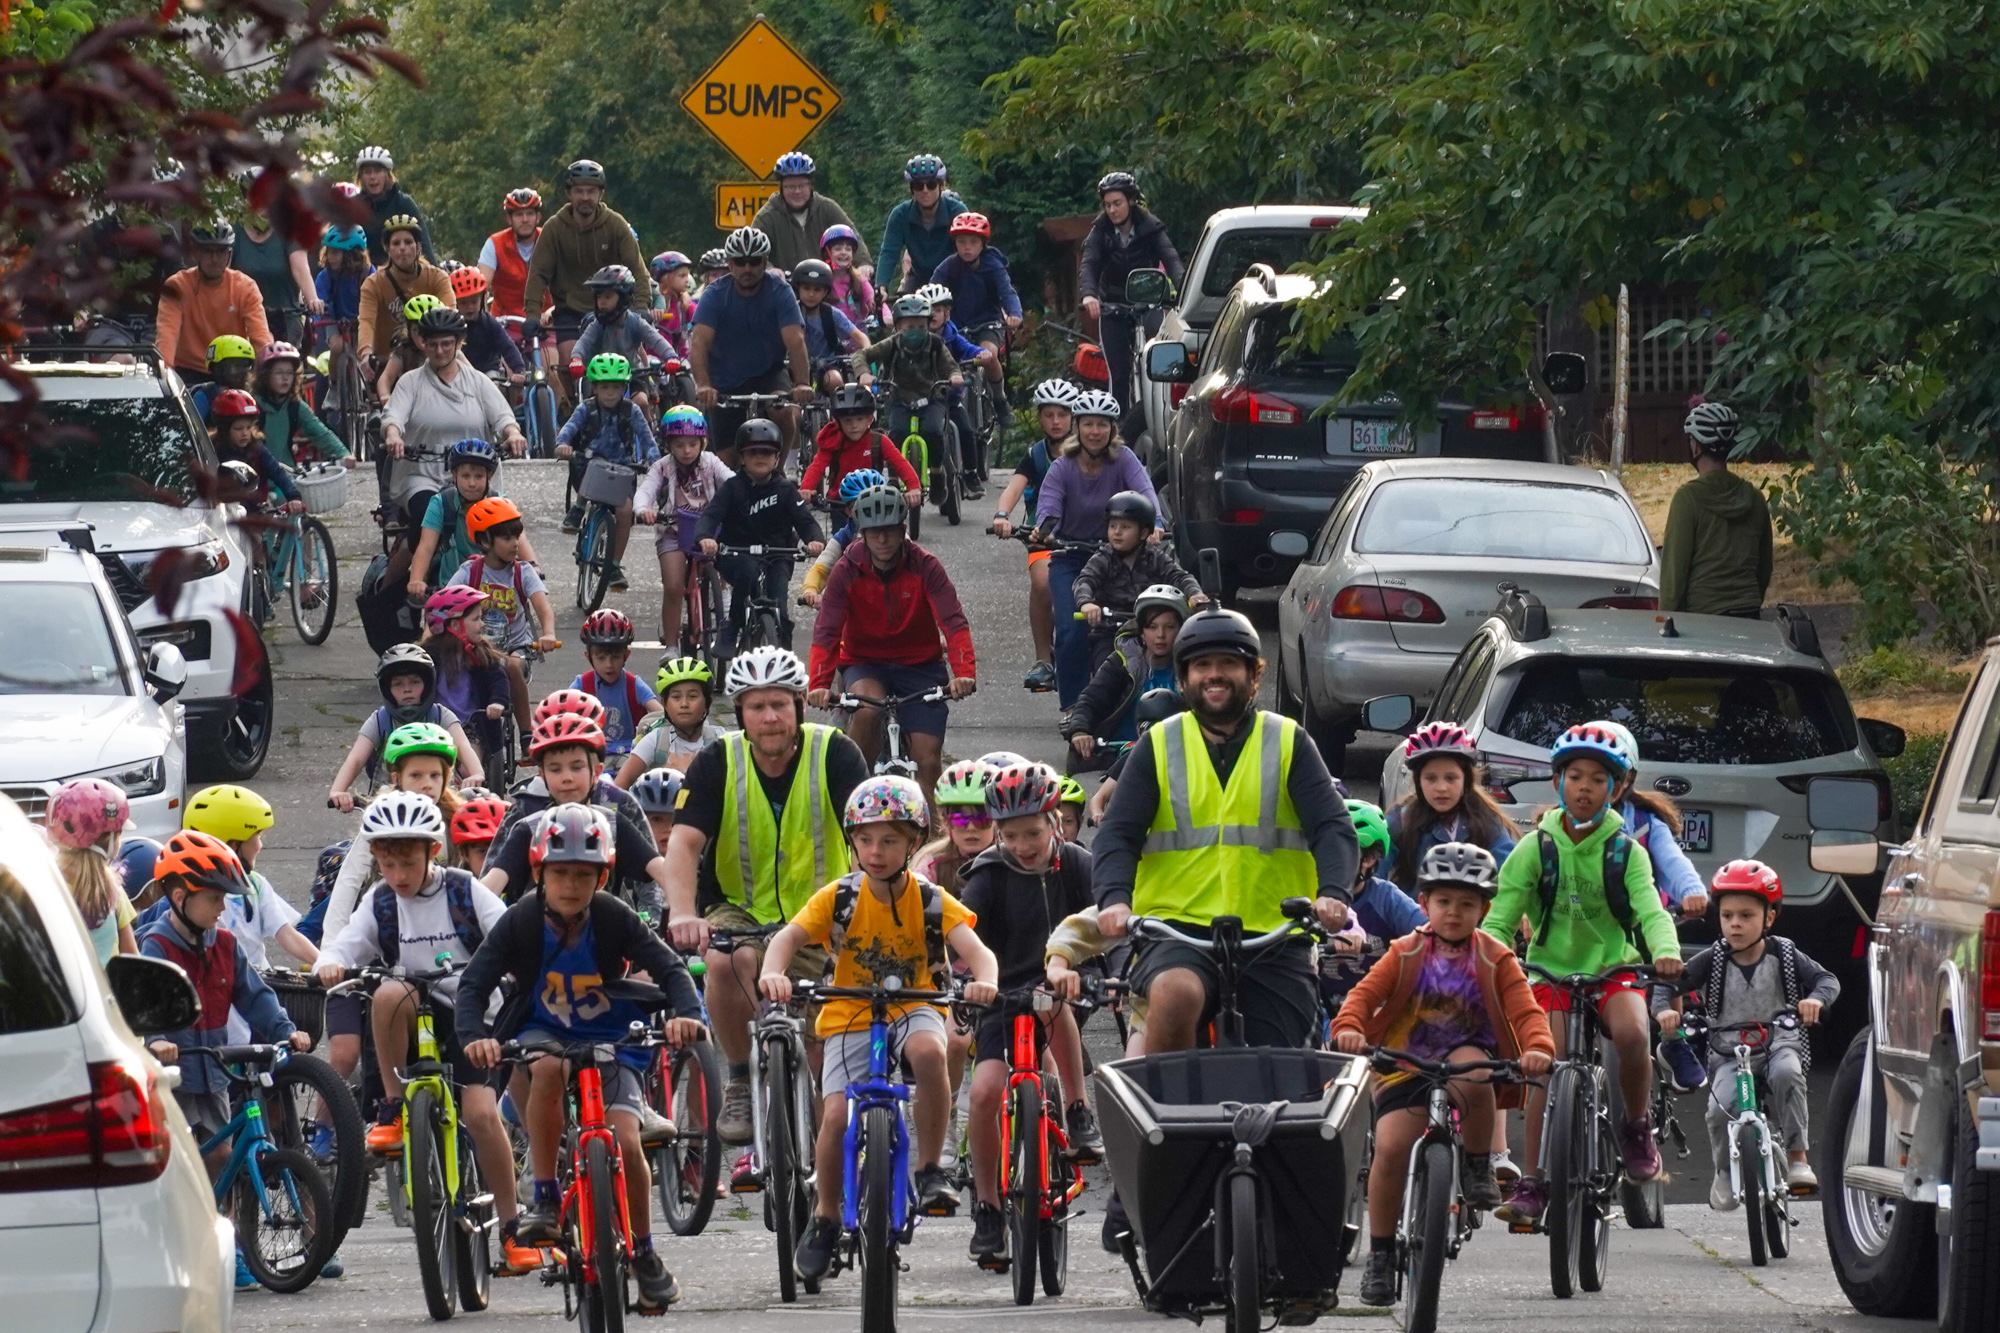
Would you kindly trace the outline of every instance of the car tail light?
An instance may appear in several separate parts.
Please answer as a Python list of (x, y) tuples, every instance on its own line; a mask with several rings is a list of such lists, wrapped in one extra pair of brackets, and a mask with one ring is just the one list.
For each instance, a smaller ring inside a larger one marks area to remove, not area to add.
[(1989, 910), (1984, 917), (1983, 934), (1981, 989), (1983, 1017), (1983, 1036), (1989, 1040), (2000, 1040), (2000, 910)]
[(1226, 511), (1223, 515), (1223, 521), (1232, 524), (1256, 524), (1262, 521), (1264, 517), (1264, 511), (1253, 509), (1240, 509), (1231, 511)]
[(1170, 405), (1177, 408), (1185, 398), (1190, 386), (1185, 383), (1173, 383), (1168, 386), (1169, 390)]
[(1376, 586), (1356, 584), (1342, 589), (1332, 600), (1330, 611), (1333, 618), (1352, 620), (1389, 621), (1405, 623), (1440, 624), (1446, 620), (1443, 610), (1429, 597), (1417, 592), (1401, 589), (1384, 589)]
[(1307, 225), (1312, 229), (1326, 229), (1338, 226), (1344, 220), (1337, 216), (1323, 216), (1311, 219)]
[(1296, 425), (1303, 417), (1302, 410), (1282, 398), (1237, 386), (1219, 393), (1212, 404), (1215, 421), (1225, 424), (1258, 425)]
[(107, 1187), (145, 1182), (164, 1172), (171, 1143), (162, 1097), (155, 1075), (139, 1063), (114, 1061), (89, 1064), (92, 1092), (84, 1097), (27, 1108), (0, 1115), (0, 1192)]
[(1522, 405), (1509, 405), (1475, 408), (1468, 414), (1467, 425), (1474, 431), (1496, 431), (1513, 432), (1523, 430), (1541, 430), (1546, 422), (1546, 411), (1538, 400)]
[(1521, 784), (1543, 786), (1550, 782), (1554, 771), (1547, 762), (1481, 755), (1487, 789), (1498, 800), (1518, 804), (1527, 803), (1537, 798), (1532, 796), (1526, 801), (1514, 795), (1511, 787)]
[(1658, 610), (1658, 599), (1654, 597), (1613, 596), (1595, 599), (1583, 603), (1580, 609), (1607, 609), (1653, 611)]

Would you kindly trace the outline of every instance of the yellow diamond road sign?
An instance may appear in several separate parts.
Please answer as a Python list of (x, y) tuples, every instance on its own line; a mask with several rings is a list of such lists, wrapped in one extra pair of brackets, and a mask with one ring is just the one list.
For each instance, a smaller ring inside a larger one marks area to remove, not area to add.
[(770, 176), (779, 157), (797, 147), (841, 102), (829, 82), (767, 23), (759, 17), (685, 94), (680, 104), (757, 176)]
[(715, 224), (718, 229), (730, 230), (749, 225), (763, 206), (777, 191), (775, 183), (767, 180), (747, 182), (721, 182), (716, 187), (716, 201)]

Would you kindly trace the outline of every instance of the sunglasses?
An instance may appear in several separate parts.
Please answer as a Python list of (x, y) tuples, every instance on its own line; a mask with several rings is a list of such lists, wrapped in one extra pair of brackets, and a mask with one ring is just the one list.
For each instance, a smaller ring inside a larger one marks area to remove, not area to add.
[(912, 182), (910, 188), (912, 192), (929, 192), (941, 189), (941, 182), (933, 181)]
[(767, 261), (763, 258), (753, 258), (749, 259), (739, 258), (732, 258), (728, 261), (731, 267), (740, 267), (744, 268), (763, 267)]
[(993, 821), (983, 812), (966, 812), (952, 811), (947, 814), (948, 821), (952, 828), (965, 829), (973, 829), (989, 827)]

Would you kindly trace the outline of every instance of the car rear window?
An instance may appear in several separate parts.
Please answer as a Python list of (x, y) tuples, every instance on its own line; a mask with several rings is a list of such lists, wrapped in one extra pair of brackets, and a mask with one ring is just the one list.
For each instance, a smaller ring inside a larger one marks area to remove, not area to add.
[(1251, 373), (1323, 382), (1330, 392), (1343, 385), (1359, 364), (1358, 347), (1352, 335), (1343, 332), (1332, 335), (1316, 347), (1296, 346), (1292, 339), (1295, 308), (1288, 306), (1264, 312), (1254, 321), (1244, 366)]
[(1738, 765), (1791, 763), (1841, 753), (1856, 745), (1849, 714), (1832, 679), (1815, 672), (1717, 664), (1551, 656), (1530, 661), (1521, 667), (1498, 729), (1501, 735), (1548, 748), (1570, 727), (1591, 718), (1621, 722), (1635, 734), (1642, 764)]
[(101, 502), (159, 501), (161, 491), (181, 502), (194, 498), (190, 464), (196, 448), (186, 416), (176, 401), (165, 397), (102, 397), (71, 400), (44, 400), (42, 408), (55, 424), (92, 431), (95, 441), (69, 440), (30, 450), (26, 476), (0, 476), (0, 503)]
[(1375, 489), (1357, 531), (1354, 548), (1362, 553), (1583, 561), (1633, 565), (1650, 564), (1652, 543), (1628, 504), (1615, 492), (1595, 487), (1472, 478), (1416, 477), (1389, 481)]
[(9, 583), (5, 585), (6, 633), (0, 636), (0, 695), (39, 695), (58, 694), (123, 695), (128, 688), (104, 608), (94, 588), (84, 583)]
[(1203, 277), (1202, 294), (1209, 297), (1225, 297), (1253, 264), (1262, 263), (1281, 274), (1307, 259), (1314, 239), (1325, 233), (1299, 228), (1280, 230), (1244, 230), (1227, 232), (1218, 241)]
[(0, 1035), (67, 1026), (78, 1019), (70, 989), (39, 911), (20, 882), (0, 869)]

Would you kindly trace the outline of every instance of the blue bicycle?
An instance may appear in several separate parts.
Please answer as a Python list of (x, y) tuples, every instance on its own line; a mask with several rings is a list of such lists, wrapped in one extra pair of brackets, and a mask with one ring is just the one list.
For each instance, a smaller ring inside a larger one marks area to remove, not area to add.
[(262, 1092), (274, 1085), (273, 1071), (283, 1066), (291, 1052), (280, 1045), (242, 1045), (211, 1048), (185, 1047), (181, 1055), (198, 1054), (214, 1059), (232, 1084), (247, 1088), (229, 1123), (200, 1147), (204, 1158), (227, 1143), (232, 1145), (228, 1160), (212, 1186), (218, 1205), (233, 1196), (238, 1246), (247, 1267), (261, 1285), (274, 1292), (295, 1293), (312, 1284), (341, 1240), (341, 1228), (326, 1178), (306, 1151), (278, 1146), (263, 1118)]
[(538, 356), (532, 357), (526, 383), (515, 387), (504, 365), (487, 376), (508, 396), (518, 393), (520, 401), (513, 406), (514, 415), (527, 441), (526, 457), (540, 459), (554, 457), (559, 420), (557, 397), (547, 369)]
[(802, 1003), (837, 998), (864, 1000), (870, 1004), (870, 1070), (865, 1080), (847, 1085), (848, 1118), (845, 1132), (841, 1240), (829, 1277), (846, 1267), (858, 1267), (862, 1277), (862, 1333), (894, 1333), (901, 1247), (911, 1240), (918, 1217), (904, 1109), (911, 1097), (911, 1086), (892, 1081), (890, 1005), (917, 1002), (951, 1002), (956, 992), (908, 989), (892, 976), (883, 987), (840, 987), (799, 981), (793, 991)]

